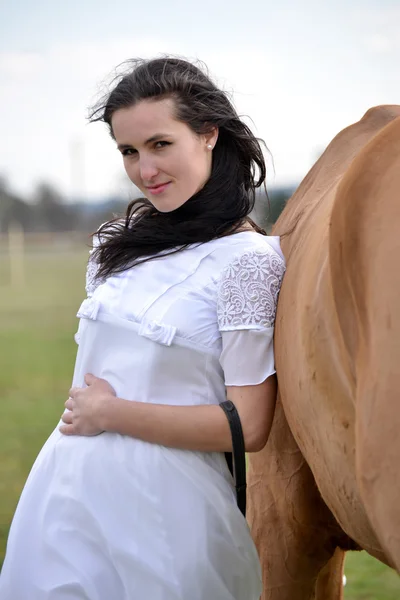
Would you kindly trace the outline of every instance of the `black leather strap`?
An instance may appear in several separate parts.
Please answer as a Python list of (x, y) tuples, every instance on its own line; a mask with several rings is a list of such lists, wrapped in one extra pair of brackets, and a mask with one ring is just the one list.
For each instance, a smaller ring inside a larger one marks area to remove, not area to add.
[(228, 465), (234, 478), (238, 506), (244, 517), (246, 513), (246, 473), (245, 446), (243, 433), (240, 418), (235, 406), (231, 401), (227, 400), (219, 404), (226, 414), (228, 420), (231, 432), (233, 453), (226, 453)]

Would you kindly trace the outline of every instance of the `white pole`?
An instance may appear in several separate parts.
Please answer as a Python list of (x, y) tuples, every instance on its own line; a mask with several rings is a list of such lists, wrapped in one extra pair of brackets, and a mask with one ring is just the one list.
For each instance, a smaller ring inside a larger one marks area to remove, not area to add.
[(85, 152), (84, 140), (77, 138), (70, 141), (69, 147), (70, 167), (70, 175), (71, 189), (70, 198), (81, 201), (86, 199), (86, 175)]
[(25, 240), (24, 231), (20, 223), (14, 221), (9, 223), (8, 234), (9, 262), (10, 266), (10, 274), (11, 286), (14, 288), (23, 288), (25, 284), (25, 269), (24, 252)]

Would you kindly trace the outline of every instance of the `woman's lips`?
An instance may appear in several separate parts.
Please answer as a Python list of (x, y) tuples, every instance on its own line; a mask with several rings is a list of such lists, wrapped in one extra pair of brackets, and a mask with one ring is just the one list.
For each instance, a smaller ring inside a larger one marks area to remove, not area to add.
[(166, 182), (166, 183), (155, 186), (149, 187), (147, 187), (147, 190), (152, 194), (156, 194), (154, 195), (160, 194), (167, 188), (170, 183), (171, 182)]

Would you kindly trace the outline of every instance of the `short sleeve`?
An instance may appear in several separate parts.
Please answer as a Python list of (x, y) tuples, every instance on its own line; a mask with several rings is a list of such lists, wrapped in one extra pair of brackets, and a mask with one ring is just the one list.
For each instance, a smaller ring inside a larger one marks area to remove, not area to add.
[(218, 324), (222, 339), (222, 350), (220, 362), (224, 372), (225, 384), (234, 386), (259, 384), (275, 372), (273, 345), (274, 326), (278, 297), (285, 269), (284, 259), (270, 246), (263, 246), (247, 251), (236, 257), (225, 268), (219, 281), (217, 305)]
[(100, 242), (99, 234), (95, 233), (92, 238), (93, 246), (89, 253), (89, 257), (87, 265), (86, 274), (86, 283), (85, 287), (88, 298), (92, 296), (95, 290), (101, 282), (97, 276), (99, 265), (95, 257), (96, 257), (95, 250), (99, 246)]
[(98, 264), (93, 254), (94, 252), (94, 248), (90, 250), (86, 273), (86, 283), (85, 287), (86, 291), (88, 297), (91, 297), (97, 286), (97, 282), (96, 278), (98, 269)]
[[(102, 242), (106, 239), (104, 235), (102, 237), (101, 231), (104, 225), (107, 225), (115, 221), (105, 221), (98, 229), (92, 238), (93, 246), (89, 253), (89, 259), (87, 264), (86, 277), (86, 285), (85, 287), (88, 298), (92, 296), (95, 290), (100, 284), (104, 283), (105, 279), (98, 276), (99, 264), (96, 258), (97, 254), (95, 251)], [(124, 223), (125, 219), (119, 219), (119, 223)], [(137, 216), (130, 220), (136, 222)]]
[[(95, 257), (95, 248), (100, 244), (98, 233), (94, 234), (92, 239), (93, 247), (89, 252), (89, 256), (87, 264), (86, 273), (86, 282), (85, 287), (87, 298), (90, 298), (91, 298), (95, 290), (101, 282), (98, 277), (97, 274), (99, 266), (97, 261)], [(77, 344), (79, 345), (80, 340), (82, 332), (83, 325), (83, 321), (80, 319), (78, 329), (74, 337)], [(80, 310), (78, 312), (77, 317), (80, 318)], [(87, 299), (86, 300), (83, 302), (87, 302)]]

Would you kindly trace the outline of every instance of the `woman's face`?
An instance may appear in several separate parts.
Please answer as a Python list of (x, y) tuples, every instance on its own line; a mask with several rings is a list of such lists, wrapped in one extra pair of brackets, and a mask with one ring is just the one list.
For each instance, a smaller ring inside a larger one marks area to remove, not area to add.
[(174, 116), (174, 101), (170, 99), (148, 100), (142, 101), (131, 107), (120, 109), (113, 114), (111, 122), (112, 130), (123, 159), (126, 172), (130, 179), (160, 212), (169, 212), (177, 209), (204, 186), (211, 174), (212, 156), (212, 149), (215, 145), (218, 134), (216, 129), (209, 134), (197, 135), (184, 123), (177, 120)]

